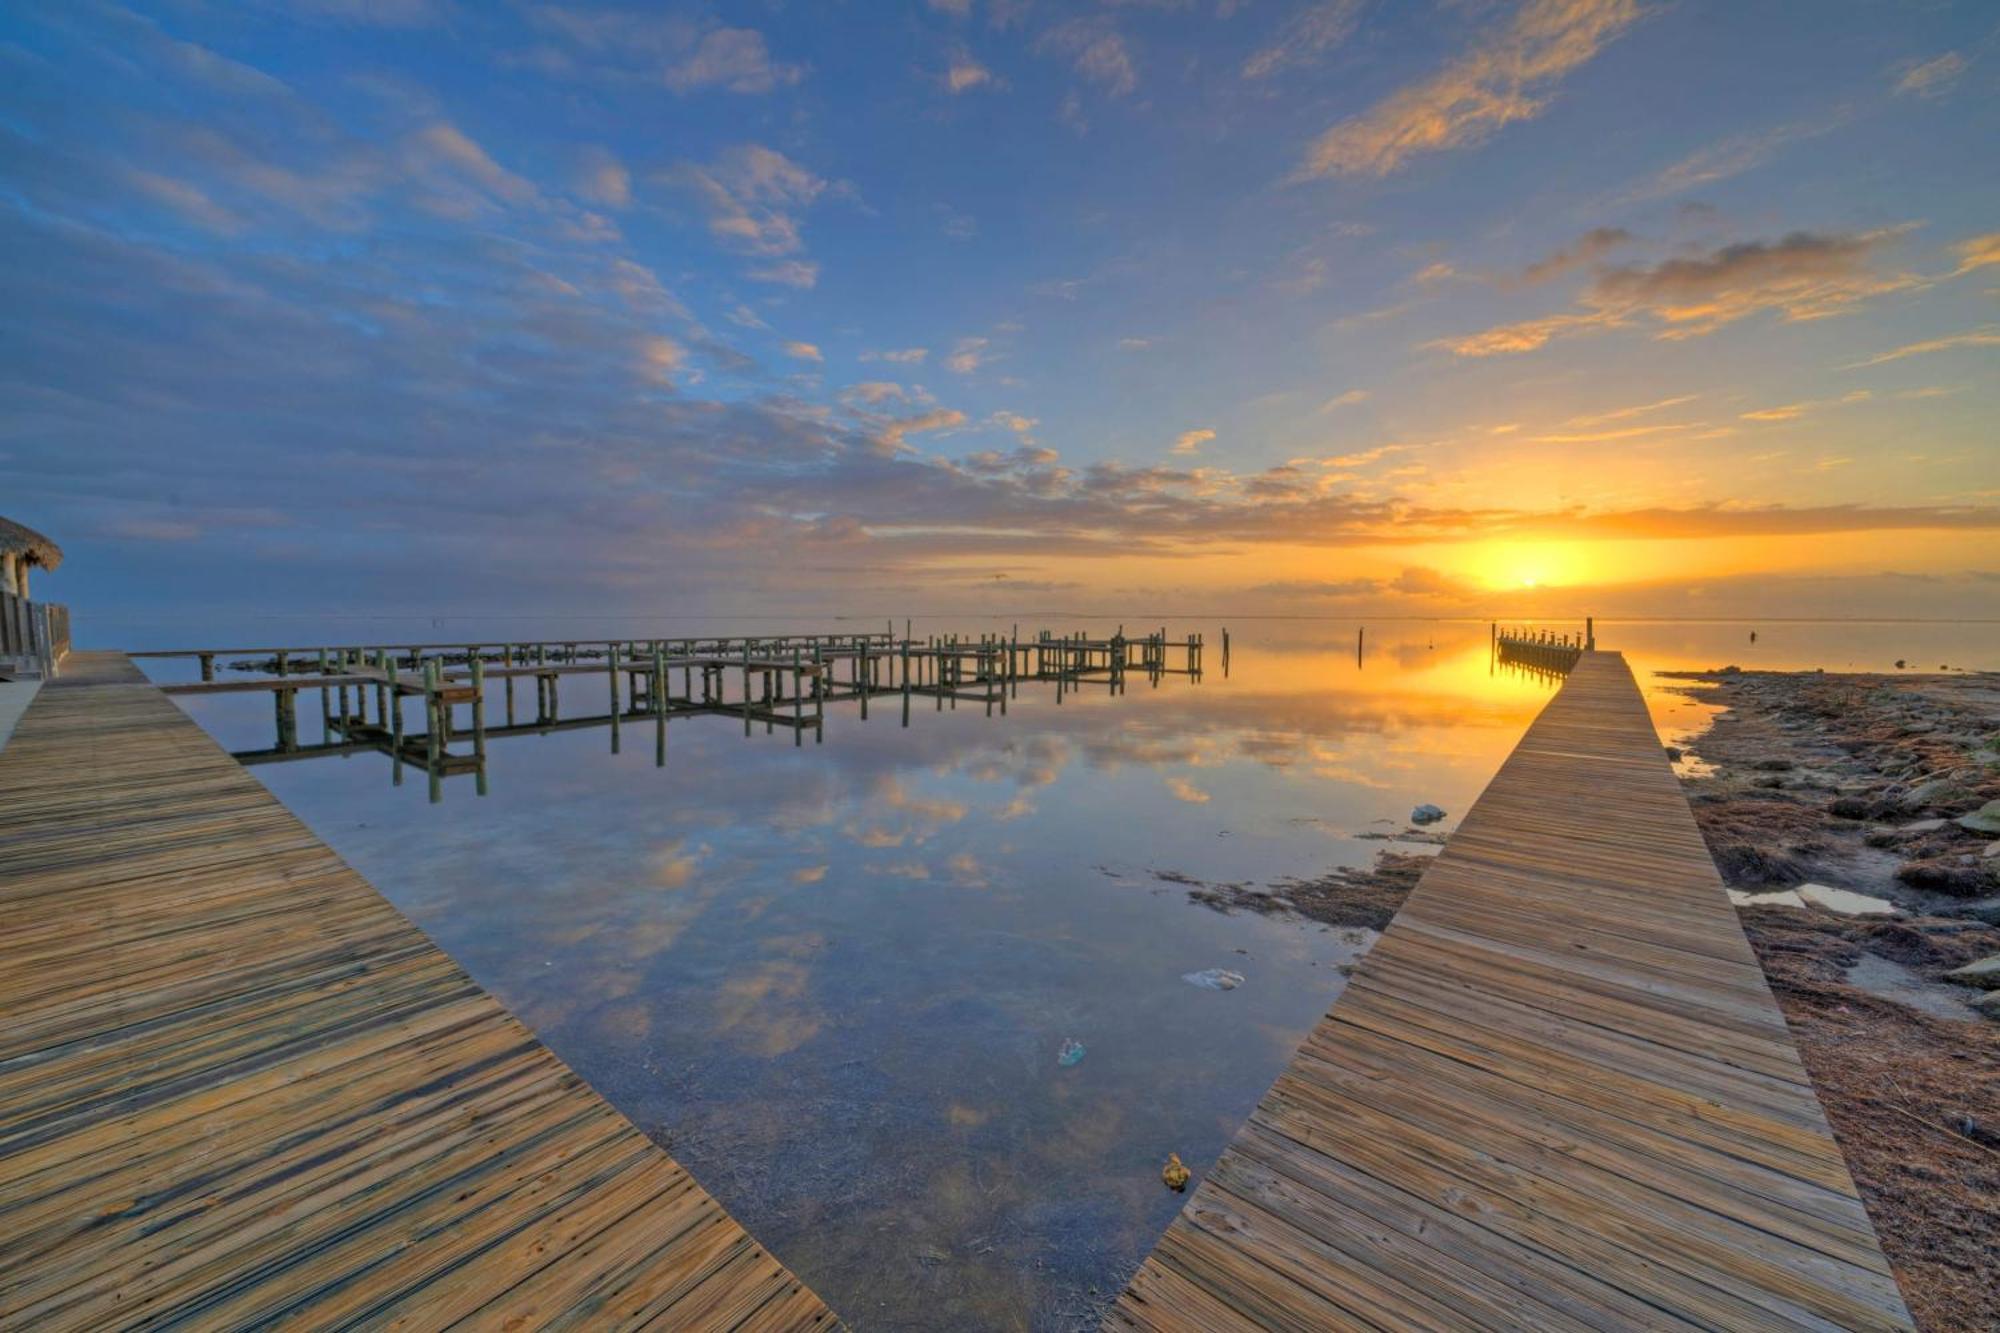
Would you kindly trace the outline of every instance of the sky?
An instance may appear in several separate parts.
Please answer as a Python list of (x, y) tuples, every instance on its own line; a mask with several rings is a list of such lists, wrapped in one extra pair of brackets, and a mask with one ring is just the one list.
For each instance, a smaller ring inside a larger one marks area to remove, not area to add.
[(626, 7), (434, 0), (168, 0), (152, 6), (29, 1), (0, 10), (0, 512), (56, 539), (68, 560), (35, 589), (78, 610), (630, 613), (2000, 616), (2000, 15), (1990, 3), (1704, 3), (1700, 0), (834, 0)]

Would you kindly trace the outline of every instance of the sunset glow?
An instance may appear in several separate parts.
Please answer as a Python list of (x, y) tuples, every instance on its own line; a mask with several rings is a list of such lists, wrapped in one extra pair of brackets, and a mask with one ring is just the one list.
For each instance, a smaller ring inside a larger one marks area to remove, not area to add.
[(1989, 5), (1738, 7), (1579, 0), (1409, 6), (928, 0), (895, 7), (557, 8), (302, 0), (234, 12), (190, 6), (12, 6), (4, 30), (5, 449), (12, 511), (97, 553), (71, 576), (102, 605), (507, 607), (639, 611), (1009, 612), (1153, 605), (1244, 614), (1995, 614), (2000, 578), (1999, 220), (1988, 184), (1999, 125)]

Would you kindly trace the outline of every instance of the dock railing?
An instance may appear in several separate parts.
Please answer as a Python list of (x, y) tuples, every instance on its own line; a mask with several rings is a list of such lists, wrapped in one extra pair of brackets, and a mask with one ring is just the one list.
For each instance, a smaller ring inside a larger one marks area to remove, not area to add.
[(0, 674), (31, 674), (46, 677), (56, 675), (70, 650), (69, 612), (65, 605), (34, 601), (12, 592), (0, 590)]

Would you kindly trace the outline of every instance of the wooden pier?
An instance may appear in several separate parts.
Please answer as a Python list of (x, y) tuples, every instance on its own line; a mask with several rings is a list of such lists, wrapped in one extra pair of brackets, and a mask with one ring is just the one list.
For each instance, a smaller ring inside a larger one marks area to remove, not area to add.
[(79, 653), (35, 699), (0, 757), (0, 1183), (0, 1329), (267, 1328), (271, 1327), (832, 1329), (835, 1316), (670, 1158), (615, 1111), (283, 807), (120, 654)]
[[(1085, 688), (1123, 694), (1134, 676), (1157, 687), (1169, 675), (1201, 680), (1204, 644), (1200, 633), (1169, 640), (1165, 630), (1129, 638), (1121, 630), (1107, 638), (1043, 631), (1025, 640), (1014, 633), (895, 639), (888, 634), (661, 639), (490, 645), (458, 644), (173, 650), (130, 654), (135, 658), (198, 660), (201, 680), (164, 683), (162, 692), (173, 695), (268, 693), (273, 701), (274, 743), (234, 752), (240, 763), (255, 764), (374, 751), (393, 757), (392, 780), (400, 784), (406, 766), (427, 774), (431, 799), (441, 800), (445, 778), (470, 774), (485, 795), (487, 741), (594, 725), (608, 728), (615, 754), (624, 728), (651, 725), (657, 765), (665, 766), (667, 722), (701, 715), (739, 718), (745, 731), (788, 729), (795, 745), (824, 741), (826, 705), (857, 700), (859, 720), (869, 720), (871, 699), (900, 701), (902, 726), (909, 726), (915, 701), (927, 699), (938, 712), (968, 704), (1003, 714), (1024, 683), (1052, 685), (1057, 703)], [(563, 687), (593, 689), (579, 678), (600, 678), (604, 712), (563, 712)], [(302, 738), (298, 713), (300, 693), (319, 695), (319, 738)], [(532, 720), (517, 719), (516, 683), (533, 686)], [(405, 702), (417, 703), (421, 726), (406, 720)], [(488, 725), (489, 703), (505, 720)], [(234, 677), (218, 678), (218, 664)]]
[(1565, 682), (1467, 816), (1398, 915), (1135, 1276), (1104, 1323), (1110, 1329), (1901, 1329), (1910, 1321), (1828, 1125), (1621, 656), (1579, 649)]

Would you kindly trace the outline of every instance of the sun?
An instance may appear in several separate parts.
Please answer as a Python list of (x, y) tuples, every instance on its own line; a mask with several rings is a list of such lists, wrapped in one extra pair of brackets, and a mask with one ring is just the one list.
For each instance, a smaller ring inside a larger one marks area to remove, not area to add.
[(1579, 553), (1568, 543), (1529, 543), (1504, 542), (1493, 544), (1480, 551), (1476, 566), (1480, 579), (1493, 590), (1538, 589), (1562, 586), (1575, 582), (1580, 572)]

